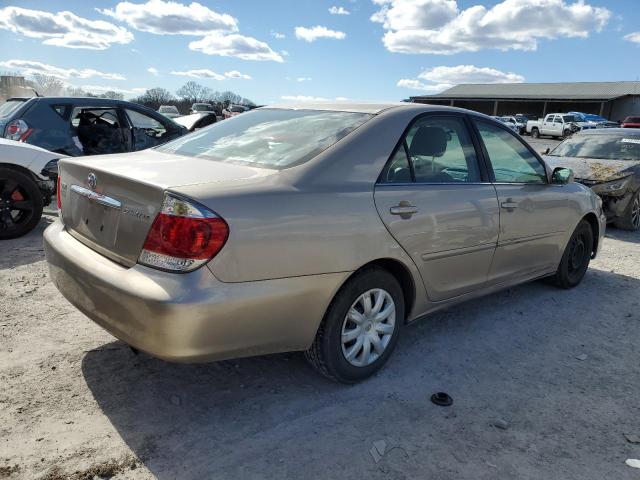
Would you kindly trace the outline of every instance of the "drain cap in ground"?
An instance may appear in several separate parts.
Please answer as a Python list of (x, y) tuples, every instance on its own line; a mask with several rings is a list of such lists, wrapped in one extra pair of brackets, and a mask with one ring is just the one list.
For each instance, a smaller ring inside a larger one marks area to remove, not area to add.
[(438, 393), (434, 393), (431, 397), (431, 401), (435, 404), (441, 406), (448, 406), (452, 405), (453, 401), (453, 400), (447, 393), (443, 392), (436, 392)]

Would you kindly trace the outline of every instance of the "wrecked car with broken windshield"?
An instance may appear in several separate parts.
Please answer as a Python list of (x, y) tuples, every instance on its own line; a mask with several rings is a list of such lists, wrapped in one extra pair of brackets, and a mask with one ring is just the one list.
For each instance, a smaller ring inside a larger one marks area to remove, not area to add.
[(564, 167), (572, 169), (577, 181), (589, 187), (602, 198), (607, 220), (619, 228), (636, 231), (640, 229), (640, 130), (609, 128), (581, 132), (566, 140), (544, 156), (545, 160), (551, 167)]
[(40, 147), (53, 152), (75, 157), (80, 156), (130, 152), (142, 150), (163, 144), (187, 133), (187, 129), (161, 114), (143, 106), (126, 101), (95, 98), (50, 97), (36, 97), (32, 98), (10, 98), (0, 112), (0, 130), (6, 139), (19, 141)]

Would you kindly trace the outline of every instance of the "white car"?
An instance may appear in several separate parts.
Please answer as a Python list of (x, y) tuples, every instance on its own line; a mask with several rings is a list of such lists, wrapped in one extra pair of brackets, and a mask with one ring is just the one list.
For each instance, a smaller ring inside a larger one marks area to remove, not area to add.
[(513, 117), (501, 116), (493, 116), (493, 118), (497, 120), (506, 126), (510, 129), (516, 134), (520, 134), (520, 129), (518, 125), (514, 122), (512, 122), (509, 120)]
[(0, 139), (0, 240), (9, 239), (19, 237), (31, 231), (38, 223), (42, 214), (43, 207), (50, 204), (52, 197), (56, 194), (57, 171), (57, 160), (67, 156), (56, 153), (28, 144), (12, 140)]

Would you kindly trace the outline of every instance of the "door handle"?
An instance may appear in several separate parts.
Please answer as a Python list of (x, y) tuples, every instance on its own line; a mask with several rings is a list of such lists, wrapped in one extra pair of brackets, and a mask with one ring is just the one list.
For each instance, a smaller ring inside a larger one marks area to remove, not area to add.
[(507, 209), (510, 210), (514, 209), (518, 207), (518, 203), (513, 201), (514, 200), (510, 198), (503, 202), (501, 202), (501, 208)]
[(402, 219), (410, 218), (414, 214), (418, 212), (417, 206), (412, 205), (406, 201), (401, 201), (398, 205), (390, 208), (390, 213), (393, 215), (400, 215)]

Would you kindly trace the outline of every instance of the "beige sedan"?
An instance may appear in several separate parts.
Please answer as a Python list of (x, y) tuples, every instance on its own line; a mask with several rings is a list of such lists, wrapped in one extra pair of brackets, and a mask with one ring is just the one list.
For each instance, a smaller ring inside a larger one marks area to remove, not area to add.
[(404, 325), (444, 307), (534, 279), (551, 276), (563, 289), (578, 286), (602, 242), (606, 223), (599, 198), (587, 188), (572, 181), (571, 170), (549, 170), (537, 154), (507, 127), (484, 115), (460, 109), (404, 103), (400, 104), (311, 104), (261, 108), (208, 127), (156, 148), (138, 153), (60, 160), (59, 220), (45, 231), (45, 250), (54, 283), (70, 302), (115, 336), (138, 349), (167, 360), (197, 362), (286, 351), (303, 351), (317, 371), (337, 381), (354, 382), (370, 376), (389, 359)]

